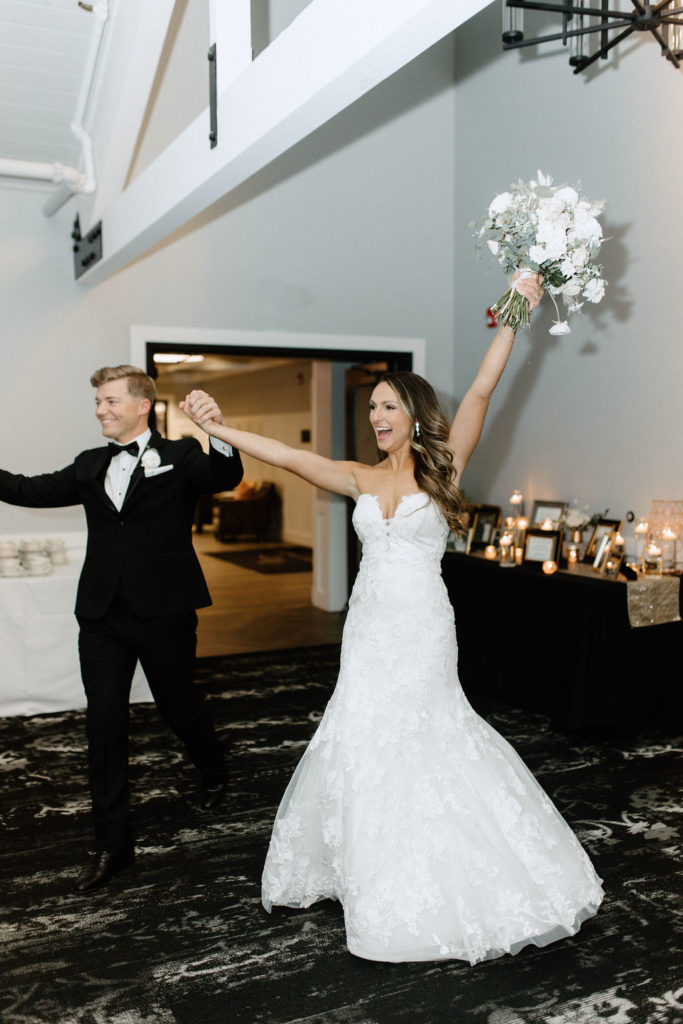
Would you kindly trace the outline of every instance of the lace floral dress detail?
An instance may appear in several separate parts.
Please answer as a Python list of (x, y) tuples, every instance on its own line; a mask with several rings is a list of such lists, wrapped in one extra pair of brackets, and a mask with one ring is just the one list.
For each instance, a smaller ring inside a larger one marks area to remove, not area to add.
[(573, 833), (510, 745), (471, 709), (459, 684), (453, 611), (439, 570), (448, 532), (443, 516), (423, 492), (404, 497), (391, 520), (384, 519), (376, 497), (363, 493), (354, 512), (353, 522), (364, 549), (345, 624), (338, 683), (318, 728), (286, 790), (275, 821), (263, 875), (263, 906), (305, 907), (327, 897), (343, 904), (349, 951), (369, 959), (394, 962), (454, 958), (475, 962), (518, 950), (530, 942), (542, 945), (576, 932), (583, 921), (595, 913), (603, 897), (600, 880)]

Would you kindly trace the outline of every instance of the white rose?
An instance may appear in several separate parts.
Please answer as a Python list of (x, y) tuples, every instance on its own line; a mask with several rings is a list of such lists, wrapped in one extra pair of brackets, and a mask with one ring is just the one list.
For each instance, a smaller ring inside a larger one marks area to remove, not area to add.
[(584, 246), (579, 246), (572, 251), (569, 255), (569, 257), (573, 266), (576, 270), (581, 269), (588, 262), (589, 256), (589, 250)]
[(577, 296), (581, 293), (582, 286), (581, 282), (573, 278), (562, 286), (560, 290), (564, 298), (572, 298)]
[(499, 246), (499, 242), (495, 240), (487, 240), (487, 244), (491, 252), (494, 256), (498, 256)]
[(571, 259), (565, 258), (560, 265), (560, 271), (565, 278), (567, 279), (571, 278), (574, 274), (575, 269)]
[(571, 333), (571, 329), (566, 321), (562, 322), (553, 322), (552, 326), (549, 330), (550, 335), (565, 335)]
[(596, 303), (600, 301), (603, 298), (605, 290), (605, 282), (600, 278), (592, 278), (587, 284), (583, 292), (583, 296), (591, 302)]
[(489, 217), (493, 218), (498, 214), (504, 212), (511, 204), (513, 199), (512, 194), (508, 192), (504, 192), (495, 197), (489, 208)]
[(157, 450), (152, 448), (146, 449), (141, 458), (141, 463), (144, 469), (154, 469), (159, 467), (161, 463), (161, 459)]

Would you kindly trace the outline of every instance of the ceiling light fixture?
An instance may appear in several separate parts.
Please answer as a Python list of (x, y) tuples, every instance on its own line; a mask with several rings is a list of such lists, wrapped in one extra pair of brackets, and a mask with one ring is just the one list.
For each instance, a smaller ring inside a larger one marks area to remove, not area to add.
[[(619, 10), (609, 9), (608, 0), (596, 0), (595, 7), (567, 0), (563, 3), (539, 2), (532, 0), (503, 0), (503, 50), (509, 50), (558, 40), (569, 49), (569, 63), (576, 75), (599, 59), (606, 59), (609, 51), (634, 32), (649, 32), (659, 44), (662, 53), (676, 68), (680, 68), (683, 57), (683, 0), (662, 0), (655, 4), (642, 3), (638, 0), (630, 0), (633, 9)], [(525, 38), (523, 22), (524, 12), (530, 10), (561, 14), (561, 31), (532, 38)], [(597, 49), (590, 49), (590, 40), (594, 40), (599, 44)], [(621, 0), (612, 0), (618, 5)]]
[(200, 362), (204, 360), (204, 356), (200, 354), (191, 355), (183, 353), (155, 353), (153, 357), (155, 363), (162, 364), (168, 364), (195, 363)]

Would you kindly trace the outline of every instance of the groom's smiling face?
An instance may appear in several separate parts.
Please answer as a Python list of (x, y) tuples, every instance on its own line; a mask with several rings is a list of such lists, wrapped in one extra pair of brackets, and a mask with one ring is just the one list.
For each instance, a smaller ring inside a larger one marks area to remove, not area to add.
[(127, 379), (122, 378), (104, 383), (97, 388), (96, 397), (96, 415), (106, 438), (125, 444), (134, 439), (147, 428), (151, 404), (149, 400), (133, 396), (128, 392)]

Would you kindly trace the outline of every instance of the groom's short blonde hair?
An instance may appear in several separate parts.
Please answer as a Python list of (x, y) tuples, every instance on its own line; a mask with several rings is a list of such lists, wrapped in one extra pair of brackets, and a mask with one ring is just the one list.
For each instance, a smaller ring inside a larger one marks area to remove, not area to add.
[(104, 367), (96, 371), (91, 377), (90, 382), (92, 386), (96, 388), (107, 382), (126, 378), (128, 394), (136, 398), (147, 398), (152, 404), (156, 397), (156, 386), (154, 380), (143, 370), (137, 367), (129, 365), (121, 365), (113, 367)]

